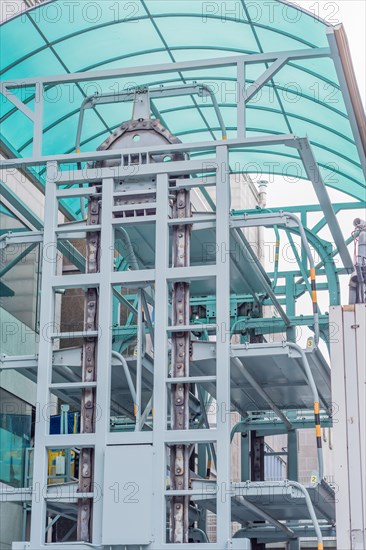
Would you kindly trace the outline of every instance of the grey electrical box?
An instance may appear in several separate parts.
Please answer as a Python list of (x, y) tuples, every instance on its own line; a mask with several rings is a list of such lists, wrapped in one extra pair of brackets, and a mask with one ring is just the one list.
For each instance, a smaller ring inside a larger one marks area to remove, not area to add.
[(118, 445), (116, 446), (107, 446), (105, 454), (103, 502), (103, 528), (102, 545), (146, 545), (152, 541), (152, 494), (153, 490), (152, 445)]

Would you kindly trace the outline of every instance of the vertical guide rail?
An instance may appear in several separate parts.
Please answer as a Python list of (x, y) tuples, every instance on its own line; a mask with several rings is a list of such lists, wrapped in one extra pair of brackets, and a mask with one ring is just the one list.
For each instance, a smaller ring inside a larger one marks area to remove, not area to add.
[(143, 344), (142, 344), (144, 328), (143, 323), (143, 305), (142, 298), (143, 290), (138, 288), (138, 303), (137, 326), (137, 343), (136, 382), (136, 396), (134, 406), (134, 413), (136, 425), (135, 426), (135, 431), (140, 431), (142, 428), (141, 421), (142, 409), (142, 356), (143, 352), (142, 348)]
[(102, 527), (103, 499), (100, 492), (104, 482), (104, 456), (110, 428), (110, 408), (111, 376), (112, 336), (111, 332), (112, 310), (112, 289), (111, 280), (114, 261), (114, 231), (112, 223), (112, 217), (114, 182), (112, 178), (104, 178), (102, 184), (102, 197), (100, 247), (103, 259), (100, 263), (99, 288), (99, 301), (98, 324), (99, 328), (97, 352), (97, 362), (99, 369), (97, 380), (97, 404), (95, 424), (95, 442), (94, 453), (93, 490), (94, 495), (93, 510), (93, 523), (92, 540), (95, 547), (102, 544)]
[[(40, 338), (39, 345), (37, 379), (37, 404), (35, 430), (34, 459), (31, 526), (30, 544), (32, 548), (41, 548), (45, 542), (46, 514), (46, 502), (44, 496), (47, 485), (48, 450), (44, 438), (49, 434), (48, 409), (50, 402), (49, 386), (51, 381), (52, 369), (52, 340), (44, 336)], [(57, 167), (49, 162), (47, 166), (45, 192), (45, 201), (44, 236), (42, 260), (42, 294), (40, 306), (40, 335), (48, 327), (54, 327), (55, 294), (52, 285), (52, 279), (55, 275), (57, 259), (57, 240), (55, 232), (58, 210), (57, 206), (56, 189)]]
[(230, 460), (231, 426), (230, 403), (230, 255), (229, 251), (230, 243), (229, 217), (230, 213), (230, 183), (228, 155), (228, 146), (217, 146), (216, 214), (216, 243), (217, 247), (216, 280), (217, 323), (218, 327), (216, 348), (217, 404), (217, 486), (218, 490), (217, 505), (217, 543), (223, 548), (227, 548), (231, 537)]
[[(170, 477), (172, 490), (187, 490), (189, 486), (189, 445), (180, 444), (171, 446), (170, 457)], [(189, 496), (173, 496), (171, 502), (170, 525), (171, 532), (170, 541), (174, 543), (188, 543), (188, 532)], [(171, 400), (172, 430), (189, 430), (189, 383), (171, 385)], [(176, 378), (189, 376), (190, 336), (188, 331), (172, 333), (172, 376)], [(190, 312), (190, 298), (189, 283), (176, 281), (173, 285), (172, 298), (172, 323), (176, 326), (189, 324)], [(184, 224), (173, 226), (173, 267), (188, 267), (190, 262), (190, 243), (191, 225)], [(175, 196), (173, 204), (173, 218), (186, 218), (191, 217), (190, 192), (186, 190), (178, 190)]]
[(153, 524), (155, 545), (162, 547), (166, 540), (166, 506), (165, 489), (167, 465), (166, 460), (166, 451), (164, 434), (167, 428), (167, 399), (166, 380), (168, 373), (167, 327), (168, 323), (168, 296), (167, 273), (169, 258), (169, 242), (168, 223), (169, 201), (168, 178), (167, 174), (157, 174), (157, 194), (156, 199), (157, 203), (156, 216), (156, 265), (160, 269), (156, 269), (155, 282), (155, 328), (154, 351), (154, 384), (153, 388), (154, 418), (153, 441), (155, 449), (154, 462), (154, 470), (156, 474), (153, 481), (154, 486), (155, 504), (153, 512), (154, 519)]
[[(95, 429), (96, 394), (95, 388), (83, 388), (81, 399), (81, 420), (80, 433), (93, 433)], [(92, 493), (94, 452), (92, 448), (82, 448), (80, 452), (79, 465), (79, 492)], [(97, 349), (97, 342), (95, 336), (84, 339), (83, 349), (82, 382), (92, 382), (96, 380), (97, 363), (96, 359)], [(79, 541), (91, 542), (92, 500), (88, 498), (80, 498), (78, 504), (77, 537)], [(97, 331), (98, 292), (96, 288), (87, 288), (85, 292), (84, 321), (84, 331)], [(87, 232), (86, 243), (86, 273), (98, 273), (99, 269), (100, 249), (100, 232)], [(88, 201), (87, 225), (96, 225), (100, 224), (100, 213), (101, 209), (98, 197), (92, 196)]]

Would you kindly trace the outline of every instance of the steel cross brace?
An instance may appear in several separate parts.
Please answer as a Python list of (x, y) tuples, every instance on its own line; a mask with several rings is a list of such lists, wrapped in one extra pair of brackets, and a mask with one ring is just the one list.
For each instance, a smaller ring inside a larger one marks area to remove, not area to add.
[(353, 262), (347, 247), (327, 191), (325, 184), (308, 138), (298, 138), (295, 141), (307, 175), (312, 184), (323, 211), (333, 238), (338, 250), (344, 266), (349, 272), (353, 272)]

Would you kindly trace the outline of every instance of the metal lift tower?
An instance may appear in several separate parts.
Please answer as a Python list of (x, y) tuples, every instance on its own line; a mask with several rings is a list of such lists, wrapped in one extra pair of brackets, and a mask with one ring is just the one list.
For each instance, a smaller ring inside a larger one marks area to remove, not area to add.
[[(35, 435), (23, 487), (1, 489), (3, 501), (24, 503), (24, 541), (12, 543), (15, 550), (164, 549), (265, 549), (268, 543), (281, 543), (290, 550), (299, 549), (304, 542), (320, 550), (337, 538), (339, 550), (365, 549), (365, 297), (366, 275), (366, 223), (358, 218), (351, 238), (344, 240), (337, 213), (365, 207), (365, 123), (342, 26), (333, 27), (284, 2), (274, 2), (281, 10), (272, 26), (254, 18), (248, 1), (239, 2), (239, 15), (218, 12), (214, 2), (196, 14), (193, 1), (179, 5), (140, 0), (135, 18), (141, 42), (150, 40), (145, 24), (161, 45), (162, 60), (134, 64), (116, 60), (112, 68), (91, 67), (92, 43), (82, 42), (83, 67), (77, 66), (78, 47), (63, 54), (48, 36), (44, 18), (47, 6), (64, 9), (61, 0), (55, 0), (33, 8), (4, 25), (4, 32), (13, 25), (29, 25), (44, 38), (40, 51), (65, 69), (22, 73), (23, 61), (12, 61), (18, 72), (2, 81), (4, 137), (16, 123), (24, 139), (3, 140), (6, 158), (0, 162), (5, 175), (19, 171), (45, 193), (44, 218), (39, 221), (10, 189), (4, 176), (1, 185), (4, 197), (28, 219), (32, 231), (2, 234), (1, 246), (42, 244), (39, 350), (37, 356), (2, 356), (2, 369), (17, 370), (38, 384)], [(253, 172), (253, 164), (270, 174), (297, 176), (317, 199), (316, 204), (279, 207), (233, 210), (230, 191), (234, 175)], [(192, 18), (192, 45), (208, 29), (213, 42), (239, 26), (248, 34), (225, 54), (207, 55), (192, 47), (194, 55), (180, 57), (167, 23), (184, 25)], [(286, 478), (275, 482), (265, 474), (265, 436), (287, 435)], [(119, 52), (127, 45), (132, 22), (103, 17), (103, 22), (77, 31), (73, 39), (98, 41), (113, 40), (113, 25), (119, 25)], [(267, 273), (247, 236), (249, 228), (272, 228), (277, 239), (275, 269)], [(311, 427), (317, 466), (307, 484), (298, 480), (298, 432)], [(335, 485), (327, 482), (322, 445), (322, 429), (334, 426)], [(335, 82), (338, 105), (311, 96), (307, 86)], [(296, 263), (282, 272), (278, 267), (282, 235), (292, 247)], [(341, 308), (339, 275), (351, 276), (351, 305)], [(233, 439), (240, 435), (240, 480), (232, 475)], [(51, 106), (47, 94), (52, 90), (74, 90), (74, 96)], [(71, 317), (64, 300), (75, 293), (83, 296), (82, 305), (75, 300)], [(301, 34), (307, 24), (322, 37), (313, 43)], [(331, 315), (321, 312), (317, 293), (326, 293)], [(330, 200), (329, 186), (345, 193), (345, 203)], [(311, 336), (299, 345), (295, 330), (305, 328)], [(308, 314), (296, 310), (296, 301), (304, 296)], [(358, 238), (355, 260), (351, 258), (347, 245)], [(287, 14), (300, 14), (302, 20), (287, 26)], [(291, 80), (301, 82), (301, 89), (284, 87)], [(272, 39), (273, 51), (266, 45), (272, 33), (285, 41)], [(60, 417), (60, 429), (53, 429), (52, 416)], [(322, 352), (328, 346), (331, 353), (331, 367)], [(86, 93), (89, 84), (98, 85), (98, 93)], [(208, 531), (209, 518), (216, 524), (213, 534)], [(210, 25), (219, 24), (217, 34)]]

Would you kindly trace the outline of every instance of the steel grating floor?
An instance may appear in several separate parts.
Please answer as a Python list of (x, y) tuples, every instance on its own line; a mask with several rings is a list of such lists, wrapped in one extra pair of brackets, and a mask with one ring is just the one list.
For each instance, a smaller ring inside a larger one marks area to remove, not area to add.
[[(304, 495), (297, 489), (290, 486), (286, 487), (284, 482), (279, 482), (275, 485), (267, 482), (244, 482), (240, 483), (232, 483), (231, 490), (227, 496), (231, 495), (232, 520), (241, 523), (256, 521), (264, 521), (260, 511), (265, 512), (277, 521), (309, 520), (310, 516)], [(323, 482), (314, 486), (306, 488), (308, 492), (318, 519), (324, 519), (331, 523), (335, 522), (335, 493), (327, 483)], [(210, 480), (192, 479), (192, 490), (201, 492), (193, 497), (196, 502), (205, 509), (215, 512), (216, 488), (216, 482)], [(246, 506), (246, 501), (258, 508), (258, 513)]]

